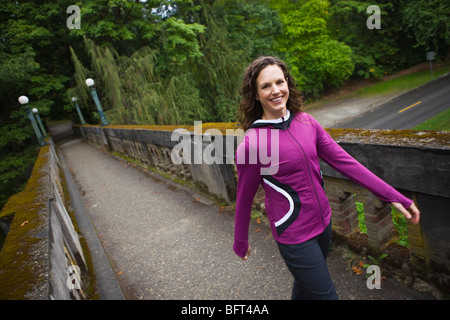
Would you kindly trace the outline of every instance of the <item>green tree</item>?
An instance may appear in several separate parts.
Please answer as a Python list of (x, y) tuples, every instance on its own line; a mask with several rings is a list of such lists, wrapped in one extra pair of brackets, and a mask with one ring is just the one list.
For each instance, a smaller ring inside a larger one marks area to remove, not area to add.
[(335, 39), (345, 43), (352, 48), (352, 56), (355, 66), (353, 75), (358, 78), (367, 78), (371, 77), (380, 78), (385, 74), (391, 73), (403, 68), (408, 67), (420, 61), (420, 57), (411, 49), (413, 42), (405, 36), (401, 22), (401, 13), (400, 11), (401, 1), (397, 0), (391, 1), (382, 0), (377, 2), (381, 12), (381, 29), (371, 29), (367, 28), (366, 21), (371, 13), (367, 13), (367, 9), (370, 3), (364, 1), (346, 0), (331, 0), (330, 9), (331, 17), (328, 24), (328, 28)]
[(78, 36), (78, 39), (82, 41), (82, 36), (95, 40), (96, 44), (103, 46), (112, 46), (121, 55), (129, 55), (141, 47), (143, 42), (147, 41), (147, 43), (153, 39), (156, 29), (156, 14), (152, 12), (152, 7), (161, 1), (149, 1), (143, 2), (139, 1), (119, 0), (88, 0), (80, 2), (73, 3), (81, 8), (81, 28), (72, 30), (73, 34)]
[(202, 8), (193, 17), (196, 22), (206, 26), (206, 30), (200, 37), (200, 42), (202, 55), (196, 65), (190, 65), (189, 71), (195, 76), (195, 81), (203, 99), (209, 107), (211, 116), (210, 121), (216, 121), (220, 122), (235, 121), (240, 98), (239, 92), (242, 74), (252, 59), (260, 55), (275, 54), (275, 37), (281, 30), (281, 24), (276, 11), (270, 9), (266, 1), (253, 1), (221, 0), (215, 1), (199, 0), (194, 2)]
[[(70, 62), (60, 58), (68, 55), (68, 48), (64, 48), (63, 43), (68, 40), (69, 34), (65, 25), (66, 14), (61, 14), (60, 7), (65, 9), (71, 1), (60, 0), (56, 3), (52, 1), (42, 1), (38, 4), (34, 1), (9, 2), (3, 1), (0, 5), (2, 40), (0, 44), (0, 88), (1, 92), (0, 99), (3, 108), (9, 109), (12, 103), (16, 103), (18, 96), (24, 94), (28, 95), (34, 106), (38, 108), (41, 114), (46, 115), (54, 108), (57, 115), (56, 104), (61, 104), (61, 90), (69, 79), (67, 71), (73, 70)], [(49, 55), (49, 48), (53, 49)], [(60, 72), (67, 69), (66, 73)]]
[(26, 181), (36, 155), (37, 140), (27, 118), (18, 101), (18, 97), (22, 95), (28, 96), (30, 100), (30, 106), (38, 108), (42, 118), (47, 118), (51, 112), (55, 118), (64, 115), (63, 107), (67, 102), (63, 88), (67, 84), (73, 69), (70, 59), (65, 61), (64, 57), (70, 57), (69, 50), (65, 45), (70, 42), (70, 34), (66, 27), (66, 18), (65, 9), (71, 4), (69, 0), (47, 1), (4, 1), (0, 2), (0, 29), (2, 33), (0, 44), (0, 153), (2, 157), (0, 161), (0, 207), (11, 194), (18, 192)]
[(446, 56), (450, 43), (450, 20), (449, 16), (450, 8), (450, 3), (446, 0), (418, 0), (416, 1), (404, 1), (401, 10), (402, 24), (405, 28), (407, 35), (415, 42), (414, 47), (424, 47), (427, 51), (432, 50), (442, 57)]
[(448, 1), (442, 0), (427, 1), (391, 0), (381, 0), (376, 2), (381, 12), (381, 29), (367, 29), (366, 22), (368, 17), (367, 8), (371, 3), (365, 1), (347, 0), (330, 0), (330, 11), (331, 15), (328, 25), (330, 31), (334, 38), (349, 45), (352, 49), (352, 57), (355, 63), (354, 77), (367, 78), (371, 77), (380, 78), (384, 75), (395, 72), (425, 61), (425, 51), (434, 50), (442, 59), (446, 56), (449, 46), (450, 20), (448, 16), (449, 6)]
[[(147, 47), (143, 47), (130, 56), (120, 56), (113, 48), (96, 45), (92, 40), (85, 39), (86, 48), (91, 58), (91, 71), (84, 67), (78, 59), (76, 53), (72, 51), (73, 58), (76, 68), (75, 78), (77, 85), (69, 90), (69, 95), (77, 93), (87, 105), (92, 100), (84, 81), (89, 75), (96, 79), (96, 87), (108, 119), (113, 124), (184, 124), (207, 118), (207, 111), (189, 74), (168, 66), (162, 71), (157, 69), (157, 51)], [(179, 62), (171, 60), (171, 65), (175, 66)], [(185, 49), (182, 58), (189, 54)]]
[(351, 57), (352, 53), (351, 48), (343, 43), (332, 38), (327, 28), (327, 23), (330, 17), (327, 1), (319, 0), (283, 0), (281, 1), (271, 1), (271, 6), (277, 9), (280, 15), (283, 27), (283, 33), (278, 37), (279, 51), (285, 53), (287, 61), (291, 67), (293, 75), (302, 91), (308, 95), (320, 93), (324, 88), (339, 86), (353, 73), (354, 64)]
[[(277, 12), (269, 8), (267, 2), (251, 0), (247, 1), (228, 0), (214, 1), (154, 1), (139, 4), (139, 11), (144, 12), (145, 17), (135, 17), (150, 23), (144, 39), (121, 39), (119, 35), (111, 38), (110, 34), (118, 35), (121, 28), (114, 26), (115, 30), (97, 37), (101, 19), (93, 19), (93, 13), (101, 9), (100, 3), (91, 4), (82, 17), (82, 29), (76, 32), (90, 39), (86, 43), (86, 50), (89, 58), (82, 61), (76, 57), (80, 55), (80, 50), (72, 53), (75, 66), (74, 85), (70, 92), (86, 95), (86, 88), (80, 76), (90, 74), (96, 81), (99, 95), (110, 122), (128, 124), (137, 123), (160, 124), (191, 123), (195, 120), (212, 121), (234, 121), (240, 97), (239, 92), (241, 77), (244, 69), (252, 59), (258, 55), (274, 53), (275, 34), (282, 31)], [(133, 47), (133, 53), (129, 54), (129, 50), (120, 49)]]
[[(115, 123), (127, 124), (142, 123), (152, 124), (183, 123), (190, 117), (204, 113), (205, 108), (201, 107), (201, 99), (194, 99), (199, 96), (191, 78), (186, 72), (186, 66), (202, 55), (197, 37), (205, 30), (202, 25), (188, 21), (187, 14), (197, 9), (188, 0), (176, 1), (157, 1), (135, 2), (123, 0), (114, 1), (92, 0), (82, 5), (82, 28), (75, 31), (77, 35), (84, 37), (85, 50), (72, 51), (72, 56), (76, 69), (73, 86), (69, 91), (69, 95), (77, 93), (88, 99), (84, 103), (89, 105), (89, 95), (86, 91), (84, 80), (80, 77), (89, 74), (95, 81), (100, 100), (109, 120)], [(183, 14), (178, 14), (179, 9)], [(85, 57), (79, 60), (79, 56)]]

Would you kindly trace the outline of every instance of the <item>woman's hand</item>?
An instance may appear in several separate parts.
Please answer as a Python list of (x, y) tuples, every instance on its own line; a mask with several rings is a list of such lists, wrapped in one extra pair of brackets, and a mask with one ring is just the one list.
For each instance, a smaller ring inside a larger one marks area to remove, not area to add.
[(244, 260), (248, 260), (248, 256), (250, 255), (250, 247), (249, 245), (247, 252), (246, 251), (246, 256), (240, 259)]
[(409, 220), (412, 222), (410, 223), (416, 224), (419, 222), (420, 216), (420, 212), (413, 202), (410, 207), (406, 210), (403, 205), (399, 203), (395, 202), (390, 203), (399, 211)]

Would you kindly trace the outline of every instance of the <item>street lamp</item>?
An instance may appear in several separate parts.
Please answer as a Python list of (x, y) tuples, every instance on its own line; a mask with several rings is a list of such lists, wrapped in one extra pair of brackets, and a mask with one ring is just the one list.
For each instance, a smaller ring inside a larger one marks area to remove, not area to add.
[(99, 113), (100, 115), (102, 126), (105, 126), (109, 124), (106, 119), (106, 117), (103, 111), (96, 91), (94, 85), (94, 80), (90, 78), (89, 78), (85, 80), (87, 86), (91, 88), (91, 92)]
[(37, 138), (40, 145), (40, 146), (44, 146), (47, 145), (44, 138), (41, 133), (37, 125), (34, 117), (33, 114), (28, 106), (25, 105), (29, 102), (29, 101), (28, 97), (24, 96), (20, 96), (18, 100), (20, 104), (24, 105), (24, 109), (30, 121)]
[(47, 133), (44, 127), (38, 112), (38, 110), (37, 108), (33, 108), (32, 111), (35, 115), (36, 119), (38, 123), (42, 133), (44, 137), (47, 137)]
[(77, 98), (76, 97), (72, 97), (72, 102), (74, 103), (78, 114), (82, 125), (85, 125), (86, 123), (82, 114), (79, 106), (77, 102)]

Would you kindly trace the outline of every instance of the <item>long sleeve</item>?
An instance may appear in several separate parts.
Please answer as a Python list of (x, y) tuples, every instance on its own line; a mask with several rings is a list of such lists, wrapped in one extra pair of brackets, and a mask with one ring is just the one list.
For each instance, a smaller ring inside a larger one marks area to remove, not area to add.
[(353, 181), (359, 184), (371, 192), (381, 200), (387, 202), (399, 202), (406, 208), (410, 207), (413, 201), (403, 195), (384, 181), (378, 177), (357, 161), (338, 145), (322, 127), (317, 122), (316, 126), (317, 130), (317, 144), (318, 156), (333, 168), (341, 173)]
[[(241, 257), (245, 256), (248, 249), (248, 232), (251, 215), (251, 211), (254, 197), (258, 189), (261, 180), (260, 171), (260, 165), (256, 164), (250, 164), (248, 160), (249, 152), (251, 149), (255, 152), (246, 141), (243, 141), (236, 152), (236, 165), (238, 177), (237, 188), (237, 194), (235, 216), (235, 224), (234, 243), (233, 248), (236, 254)], [(242, 160), (247, 159), (247, 162)]]

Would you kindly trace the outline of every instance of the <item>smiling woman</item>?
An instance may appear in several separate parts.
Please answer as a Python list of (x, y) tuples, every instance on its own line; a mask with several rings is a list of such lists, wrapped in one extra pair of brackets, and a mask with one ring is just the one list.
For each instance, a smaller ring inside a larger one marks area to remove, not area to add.
[[(331, 236), (331, 207), (325, 192), (319, 158), (351, 180), (359, 184), (371, 192), (384, 202), (389, 202), (415, 224), (419, 221), (419, 212), (413, 202), (364, 167), (339, 146), (311, 115), (298, 110), (300, 105), (299, 96), (284, 64), (275, 57), (262, 57), (253, 62), (244, 74), (242, 112), (246, 112), (244, 119), (244, 129), (249, 129), (236, 150), (236, 159), (248, 159), (244, 156), (249, 153), (249, 161), (237, 161), (236, 168), (238, 178), (236, 198), (235, 224), (233, 249), (241, 259), (248, 260), (250, 253), (250, 247), (248, 241), (248, 232), (253, 200), (260, 185), (265, 190), (265, 208), (273, 236), (276, 241), (281, 255), (294, 278), (292, 299), (339, 299), (327, 268), (326, 262)], [(250, 156), (259, 150), (269, 150), (277, 155), (276, 171), (271, 172), (261, 156), (252, 162)], [(252, 135), (267, 136), (267, 131), (276, 132), (276, 138), (263, 140), (250, 139)]]
[[(265, 111), (263, 104), (264, 103), (269, 113), (271, 104), (276, 108), (272, 111), (281, 110), (289, 110), (295, 113), (301, 112), (302, 102), (302, 97), (295, 84), (294, 80), (288, 71), (287, 65), (276, 57), (264, 56), (257, 59), (246, 69), (241, 90), (242, 94), (242, 100), (240, 103), (240, 110), (241, 122), (244, 130), (249, 129), (253, 122), (262, 117)], [(274, 119), (279, 118), (280, 111), (275, 114), (266, 113), (266, 117)], [(269, 71), (277, 71), (273, 75)], [(268, 103), (270, 99), (276, 101)], [(276, 87), (275, 91), (270, 91)]]
[(256, 80), (257, 88), (257, 95), (256, 100), (261, 103), (263, 110), (262, 119), (266, 120), (271, 119), (275, 119), (283, 117), (286, 115), (286, 106), (289, 96), (289, 91), (287, 81), (281, 68), (276, 65), (270, 65), (261, 71)]

